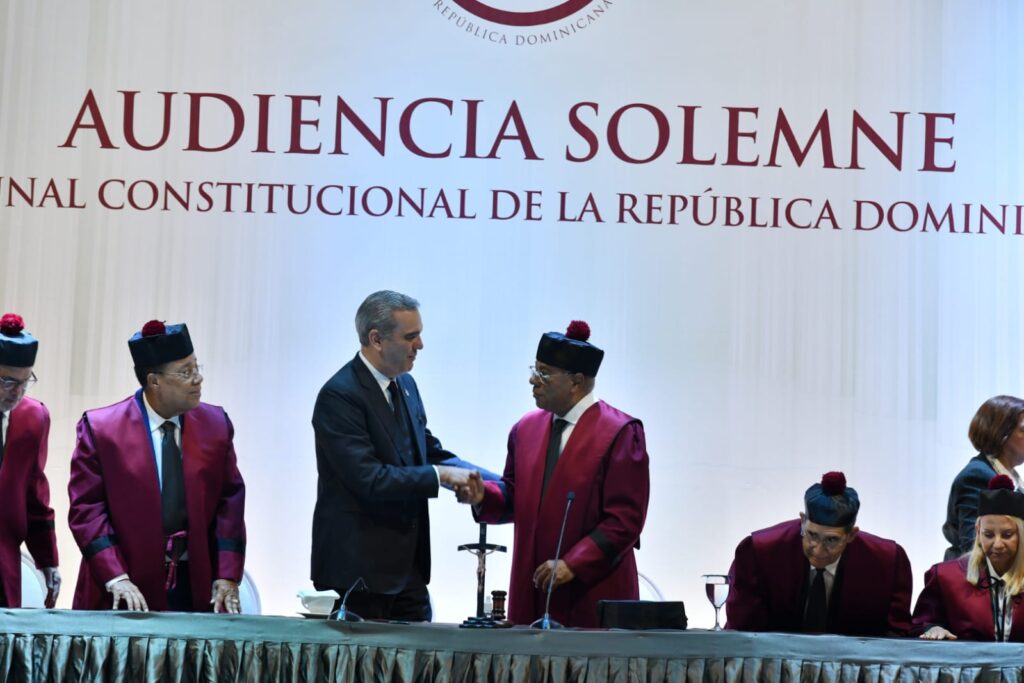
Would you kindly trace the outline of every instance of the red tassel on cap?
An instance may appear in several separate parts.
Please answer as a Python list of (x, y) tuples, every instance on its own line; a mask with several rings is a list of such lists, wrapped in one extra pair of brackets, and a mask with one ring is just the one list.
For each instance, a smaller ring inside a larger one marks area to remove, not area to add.
[(1015, 488), (1014, 482), (1010, 476), (1003, 474), (999, 474), (990, 479), (987, 487), (990, 490), (1005, 489), (1013, 491)]
[(589, 325), (585, 321), (573, 320), (569, 325), (566, 332), (566, 337), (583, 342), (585, 342), (589, 339), (591, 332)]
[(847, 484), (845, 476), (842, 472), (833, 471), (823, 474), (821, 482), (822, 488), (824, 493), (829, 496), (833, 496), (843, 494), (847, 488)]
[(24, 319), (19, 315), (11, 313), (6, 313), (0, 319), (0, 332), (8, 336), (15, 336), (20, 334), (24, 328)]
[(166, 334), (166, 327), (163, 321), (156, 320), (150, 320), (142, 327), (141, 332), (143, 337), (147, 337)]

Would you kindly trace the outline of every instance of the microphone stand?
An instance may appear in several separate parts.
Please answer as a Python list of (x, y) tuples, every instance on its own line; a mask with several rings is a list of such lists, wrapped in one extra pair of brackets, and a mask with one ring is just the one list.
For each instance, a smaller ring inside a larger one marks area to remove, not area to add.
[(353, 612), (349, 612), (346, 607), (348, 598), (353, 591), (360, 587), (364, 590), (368, 588), (366, 583), (362, 577), (358, 577), (346, 592), (343, 597), (340, 605), (333, 617), (334, 620), (342, 621), (357, 622), (363, 621), (363, 618)]
[(531, 624), (531, 628), (537, 628), (545, 630), (557, 629), (564, 627), (559, 623), (551, 619), (549, 611), (551, 598), (560, 557), (562, 544), (568, 516), (571, 506), (575, 498), (575, 493), (571, 491), (567, 495), (567, 504), (564, 513), (552, 569), (549, 578), (546, 597), (545, 610), (543, 617), (535, 621)]

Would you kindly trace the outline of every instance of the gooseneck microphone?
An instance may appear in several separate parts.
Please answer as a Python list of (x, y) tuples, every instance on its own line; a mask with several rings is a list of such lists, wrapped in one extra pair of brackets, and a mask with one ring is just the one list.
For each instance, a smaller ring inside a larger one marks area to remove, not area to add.
[(347, 621), (356, 622), (363, 621), (363, 618), (353, 612), (347, 611), (347, 601), (352, 592), (358, 589), (364, 590), (368, 590), (368, 586), (360, 575), (353, 583), (343, 596), (341, 603), (333, 618), (339, 621)]
[(548, 630), (562, 628), (561, 624), (551, 619), (549, 611), (551, 598), (556, 576), (558, 563), (561, 553), (561, 548), (563, 540), (569, 512), (572, 504), (575, 498), (575, 493), (571, 490), (567, 495), (567, 502), (564, 513), (552, 569), (550, 573), (547, 588), (545, 607), (545, 611), (543, 617), (532, 623), (530, 627)]

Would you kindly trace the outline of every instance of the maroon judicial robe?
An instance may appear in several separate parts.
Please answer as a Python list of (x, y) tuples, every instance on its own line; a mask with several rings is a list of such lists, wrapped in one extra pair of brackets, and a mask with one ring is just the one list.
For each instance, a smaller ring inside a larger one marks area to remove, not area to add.
[[(151, 610), (167, 610), (165, 557), (166, 542), (162, 524), (160, 491), (147, 414), (142, 403), (141, 392), (114, 405), (86, 412), (77, 425), (78, 443), (71, 462), (69, 489), (70, 504), (69, 523), (83, 556), (73, 604), (74, 609), (111, 609), (112, 599), (104, 584), (123, 573), (141, 590)], [(222, 408), (202, 403), (181, 416), (181, 441), (188, 526), (187, 545), (194, 611), (210, 611), (210, 588), (214, 579), (242, 580), (245, 541), (244, 510), (244, 484), (236, 465), (231, 422)]]
[[(730, 590), (726, 605), (728, 630), (801, 632), (809, 580), (809, 563), (802, 551), (799, 520), (792, 520), (752, 533), (738, 545), (730, 572)], [(910, 627), (910, 598), (912, 590), (912, 577), (910, 563), (903, 548), (893, 541), (860, 531), (843, 552), (829, 599), (828, 632), (845, 635), (868, 636), (906, 635)]]
[[(934, 565), (926, 572), (924, 587), (918, 598), (914, 611), (913, 620), (915, 633), (922, 633), (932, 626), (942, 626), (962, 640), (979, 641), (995, 641), (995, 628), (989, 589), (968, 584), (966, 577), (968, 558), (962, 557)], [(1024, 599), (1019, 595), (1012, 600), (1013, 612), (1010, 640), (1014, 642), (1024, 642)], [(982, 578), (987, 577), (987, 571), (983, 567)]]
[(533, 586), (533, 573), (540, 564), (554, 558), (568, 493), (575, 492), (562, 547), (562, 558), (576, 575), (572, 581), (554, 589), (550, 610), (551, 617), (565, 626), (598, 627), (596, 603), (602, 599), (638, 599), (638, 578), (634, 553), (645, 519), (649, 493), (648, 459), (642, 423), (599, 400), (585, 411), (574, 428), (559, 459), (542, 498), (541, 494), (552, 413), (540, 410), (530, 412), (512, 428), (508, 441), (508, 454), (502, 482), (485, 482), (485, 494), (477, 520), (490, 523), (515, 522), (508, 618), (515, 624), (529, 624), (544, 614), (545, 590)]
[(56, 567), (58, 563), (53, 510), (49, 505), (49, 486), (44, 471), (47, 455), (47, 445), (50, 422), (49, 413), (43, 404), (25, 396), (9, 414), (9, 423), (0, 470), (0, 579), (3, 594), (0, 598), (0, 606), (21, 607), (21, 563), (20, 546), (24, 541), (38, 568)]

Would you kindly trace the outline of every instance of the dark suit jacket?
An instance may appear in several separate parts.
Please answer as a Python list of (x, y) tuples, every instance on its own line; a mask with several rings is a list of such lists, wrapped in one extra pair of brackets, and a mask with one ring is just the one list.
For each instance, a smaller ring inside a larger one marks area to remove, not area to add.
[(952, 546), (945, 551), (945, 560), (950, 560), (969, 552), (973, 547), (975, 536), (975, 522), (978, 512), (980, 491), (986, 488), (989, 480), (997, 474), (985, 455), (979, 454), (971, 459), (955, 478), (952, 484), (947, 505), (947, 518), (942, 529), (944, 537)]
[[(735, 630), (801, 632), (809, 575), (809, 564), (802, 551), (799, 520), (791, 520), (753, 533), (738, 545), (730, 574), (730, 590), (726, 605), (728, 621), (726, 627)], [(896, 542), (861, 531), (847, 546), (840, 561), (829, 601), (828, 632), (845, 635), (867, 636), (905, 635), (910, 627), (911, 566), (904, 550)]]
[(429, 521), (427, 499), (438, 495), (438, 479), (432, 465), (454, 458), (427, 429), (427, 417), (414, 379), (406, 373), (396, 378), (413, 427), (414, 454), (403, 459), (398, 423), (380, 387), (358, 355), (326, 382), (317, 398), (312, 419), (314, 431), (318, 472), (318, 488), (313, 520), (311, 578), (318, 589), (332, 588), (342, 593), (362, 576), (372, 593), (393, 594), (402, 591), (415, 564), (427, 583), (430, 577)]

